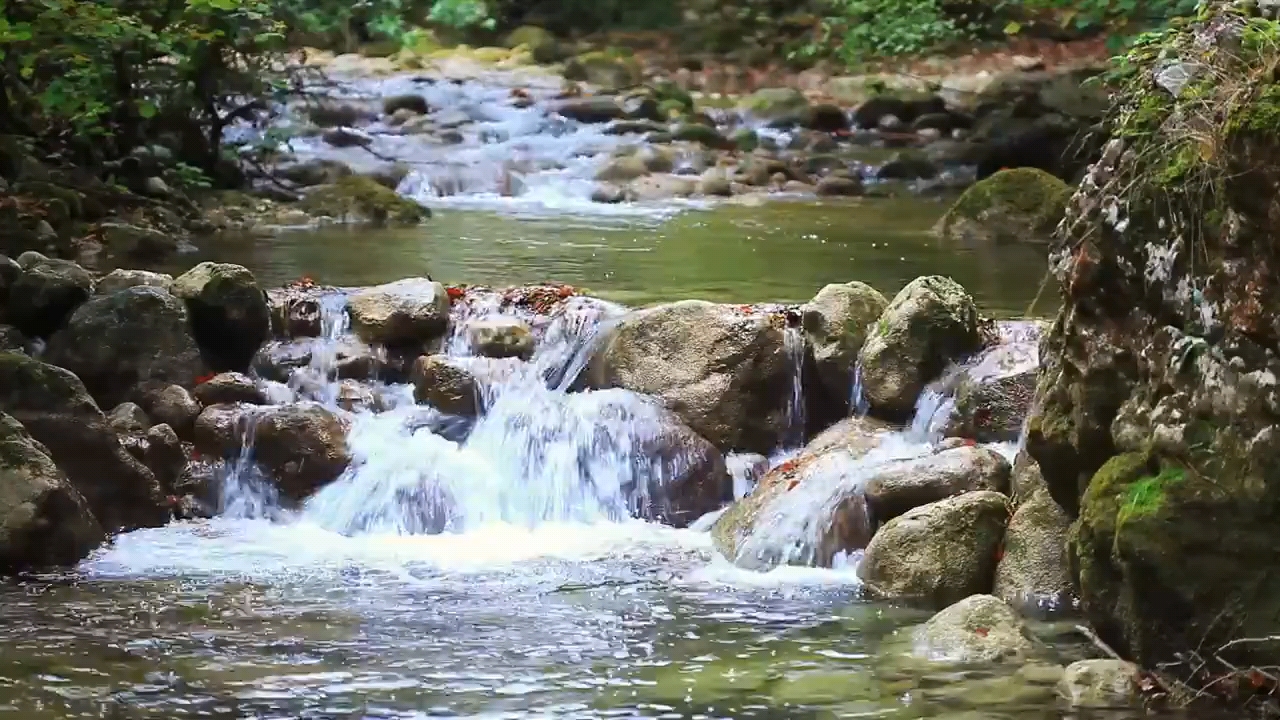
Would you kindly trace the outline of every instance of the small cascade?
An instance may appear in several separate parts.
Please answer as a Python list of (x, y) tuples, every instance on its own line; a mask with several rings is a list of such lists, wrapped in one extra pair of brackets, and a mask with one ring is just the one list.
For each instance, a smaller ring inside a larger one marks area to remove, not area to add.
[(958, 380), (968, 370), (967, 366), (957, 365), (946, 370), (942, 377), (926, 386), (917, 399), (913, 417), (908, 433), (920, 442), (934, 442), (941, 437), (945, 425), (955, 411), (954, 391)]
[(790, 370), (790, 392), (786, 407), (786, 425), (782, 444), (783, 448), (798, 448), (804, 444), (806, 431), (806, 413), (803, 380), (803, 371), (806, 347), (803, 333), (799, 327), (787, 326), (784, 332), (784, 350)]
[(339, 354), (343, 340), (350, 335), (350, 320), (346, 295), (340, 292), (330, 292), (319, 297), (320, 336), (312, 341), (310, 349), (310, 359), (307, 367), (295, 371), (289, 379), (288, 388), (298, 394), (331, 406), (336, 406), (338, 399), (337, 375)]
[(275, 486), (265, 478), (254, 460), (254, 442), (256, 434), (257, 414), (247, 411), (242, 417), (243, 426), (237, 428), (241, 441), (241, 449), (235, 460), (226, 469), (222, 478), (218, 501), (219, 511), (222, 516), (242, 519), (265, 518), (274, 517), (278, 508), (278, 496)]
[(870, 412), (870, 403), (866, 396), (863, 384), (863, 375), (861, 363), (859, 362), (854, 365), (852, 372), (851, 390), (849, 401), (849, 407), (853, 416), (858, 417), (864, 417)]

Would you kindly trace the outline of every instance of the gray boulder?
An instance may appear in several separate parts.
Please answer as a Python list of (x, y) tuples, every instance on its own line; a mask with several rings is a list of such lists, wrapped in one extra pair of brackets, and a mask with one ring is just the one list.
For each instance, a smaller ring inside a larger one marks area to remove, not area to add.
[(620, 387), (658, 398), (694, 430), (724, 451), (735, 450), (768, 453), (778, 446), (788, 423), (787, 407), (791, 394), (792, 368), (784, 344), (783, 319), (780, 315), (747, 313), (736, 307), (688, 300), (634, 312), (623, 318), (608, 334), (590, 360), (585, 381), (594, 388)]
[(207, 407), (213, 405), (227, 403), (241, 403), (257, 405), (267, 404), (267, 400), (263, 392), (250, 377), (241, 373), (229, 372), (219, 374), (197, 385), (193, 391), (194, 398), (203, 406)]
[(890, 463), (866, 481), (865, 490), (867, 502), (877, 523), (883, 523), (914, 508), (968, 492), (983, 490), (1007, 493), (1009, 488), (1010, 464), (1002, 455), (987, 448), (962, 446), (919, 458)]
[(1067, 548), (1071, 519), (1050, 495), (1034, 460), (1021, 456), (1015, 472), (1014, 498), (1019, 502), (1006, 532), (1002, 555), (996, 571), (993, 593), (1027, 615), (1047, 615), (1074, 609), (1075, 595)]
[(498, 358), (516, 357), (527, 359), (533, 354), (535, 347), (535, 340), (532, 330), (527, 323), (513, 317), (493, 317), (469, 321), (466, 326), (466, 335), (474, 354), (485, 357)]
[(204, 262), (174, 280), (172, 293), (187, 304), (195, 337), (209, 365), (216, 371), (245, 371), (258, 349), (270, 336), (270, 314), (264, 294), (250, 271), (239, 265)]
[(173, 279), (171, 275), (140, 270), (133, 270), (117, 269), (109, 273), (98, 281), (95, 287), (95, 293), (105, 295), (136, 286), (147, 286), (156, 287), (167, 291), (171, 290)]
[(1140, 670), (1135, 664), (1118, 659), (1090, 659), (1075, 662), (1068, 666), (1058, 685), (1059, 694), (1071, 708), (1104, 710), (1109, 709), (1139, 709), (1143, 707), (1142, 691), (1139, 684)]
[(55, 332), (81, 303), (88, 299), (92, 290), (92, 279), (86, 271), (74, 262), (47, 258), (37, 253), (25, 253), (20, 259), (23, 271), (12, 284), (9, 294), (6, 316), (9, 322), (30, 337), (47, 337)]
[(102, 406), (112, 407), (126, 400), (137, 400), (144, 386), (152, 383), (190, 385), (204, 372), (201, 356), (191, 332), (188, 311), (182, 302), (161, 288), (148, 286), (135, 286), (105, 295), (98, 295), (78, 307), (65, 326), (50, 339), (47, 356), (49, 361), (76, 374)]
[(1025, 624), (1006, 603), (990, 595), (976, 594), (959, 601), (940, 611), (915, 632), (916, 654), (930, 660), (951, 663), (990, 663), (1004, 661), (1021, 661), (1037, 648)]
[(830, 284), (821, 289), (814, 298), (801, 307), (802, 325), (808, 348), (812, 356), (820, 383), (828, 392), (845, 401), (850, 398), (852, 381), (858, 354), (874, 322), (880, 317), (888, 303), (882, 294), (864, 283), (854, 281), (842, 284)]
[(881, 597), (910, 599), (930, 607), (941, 608), (972, 595), (991, 592), (993, 584), (998, 552), (1008, 519), (1007, 497), (995, 492), (978, 490), (912, 509), (891, 520), (878, 530), (868, 546), (858, 572), (870, 591)]
[(939, 276), (926, 276), (915, 279), (899, 292), (881, 316), (859, 353), (864, 392), (873, 412), (891, 420), (906, 420), (910, 418), (917, 398), (927, 383), (940, 375), (947, 365), (980, 349), (983, 340), (979, 331), (977, 309), (971, 297), (955, 281)]
[(349, 312), (356, 335), (366, 342), (374, 344), (420, 346), (442, 337), (448, 328), (450, 300), (443, 284), (424, 278), (409, 278), (359, 291), (349, 297)]
[(109, 426), (118, 433), (126, 435), (139, 435), (145, 433), (151, 425), (150, 420), (144, 410), (134, 402), (123, 402), (116, 406), (105, 416)]
[(317, 403), (300, 403), (269, 409), (261, 413), (255, 426), (254, 459), (270, 473), (284, 497), (301, 500), (340, 476), (351, 460), (346, 441), (349, 424), (343, 417)]
[(415, 362), (411, 371), (411, 381), (414, 386), (415, 399), (420, 403), (425, 403), (446, 414), (473, 417), (479, 413), (479, 386), (475, 377), (469, 370), (441, 355), (420, 356)]
[(35, 440), (16, 419), (0, 412), (0, 571), (6, 574), (24, 570), (75, 565), (106, 539), (103, 530), (89, 509), (88, 504), (50, 457), (48, 450)]
[(186, 388), (179, 385), (156, 383), (151, 383), (143, 388), (138, 396), (140, 403), (150, 418), (157, 423), (168, 424), (180, 437), (187, 438), (191, 437), (194, 423), (201, 410), (200, 405)]

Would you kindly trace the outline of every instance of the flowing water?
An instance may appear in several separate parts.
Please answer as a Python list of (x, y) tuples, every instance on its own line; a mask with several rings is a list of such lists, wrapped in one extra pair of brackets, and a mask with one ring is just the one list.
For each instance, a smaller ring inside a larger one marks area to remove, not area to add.
[[(864, 600), (854, 570), (856, 557), (830, 569), (786, 567), (756, 573), (734, 567), (711, 548), (707, 517), (682, 530), (634, 518), (651, 508), (688, 459), (656, 452), (665, 433), (662, 411), (643, 398), (621, 391), (568, 393), (590, 346), (622, 309), (606, 301), (572, 300), (552, 318), (532, 318), (539, 340), (534, 358), (524, 365), (472, 358), (465, 321), (501, 311), (496, 298), (474, 298), (457, 312), (447, 352), (480, 375), (483, 414), (469, 423), (414, 404), (409, 387), (380, 387), (385, 412), (356, 412), (350, 439), (353, 467), (296, 510), (282, 509), (252, 464), (252, 433), (223, 484), (220, 517), (121, 535), (75, 570), (0, 587), (0, 713), (25, 718), (562, 718), (659, 717), (1048, 719), (1062, 716), (1053, 694), (1053, 667), (1089, 652), (1064, 626), (1036, 625), (1044, 650), (1024, 666), (963, 668), (933, 664), (911, 657), (910, 627), (928, 614)], [(377, 147), (421, 163), (402, 189), (442, 209), (430, 223), (411, 230), (299, 232), (211, 243), (176, 266), (211, 257), (245, 263), (268, 285), (308, 275), (334, 285), (368, 284), (426, 272), (446, 281), (499, 285), (545, 279), (574, 283), (629, 306), (685, 296), (737, 302), (805, 300), (824, 283), (864, 278), (889, 293), (920, 273), (946, 272), (964, 283), (991, 313), (1017, 315), (1035, 293), (1044, 267), (1037, 249), (942, 247), (926, 233), (942, 206), (926, 200), (728, 205), (713, 209), (669, 205), (597, 209), (582, 203), (585, 179), (617, 138), (548, 121), (545, 112), (498, 109), (505, 86), (435, 84), (430, 101), (472, 114), (462, 146), (446, 152), (387, 135)], [(272, 398), (340, 402), (331, 350), (347, 331), (342, 297), (323, 302), (324, 339), (287, 385), (270, 385)], [(728, 458), (738, 497), (795, 447), (782, 447), (772, 459), (737, 454)], [(523, 151), (519, 192), (508, 198), (492, 171)], [(927, 436), (903, 433), (887, 456), (908, 457), (926, 447)], [(796, 362), (791, 426), (804, 427), (804, 376)], [(799, 334), (787, 337), (791, 357), (802, 357)]]

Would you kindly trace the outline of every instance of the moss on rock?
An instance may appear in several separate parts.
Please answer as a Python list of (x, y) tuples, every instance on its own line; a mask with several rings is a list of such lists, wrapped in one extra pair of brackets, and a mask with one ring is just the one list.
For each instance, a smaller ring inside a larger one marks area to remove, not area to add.
[(948, 240), (1047, 243), (1064, 213), (1072, 189), (1055, 176), (1035, 168), (1015, 168), (1000, 171), (968, 188), (937, 224), (936, 231)]
[(300, 202), (301, 208), (310, 214), (363, 222), (378, 226), (393, 224), (415, 225), (430, 217), (429, 209), (402, 196), (370, 177), (350, 176), (342, 178), (331, 184), (319, 186), (311, 190)]

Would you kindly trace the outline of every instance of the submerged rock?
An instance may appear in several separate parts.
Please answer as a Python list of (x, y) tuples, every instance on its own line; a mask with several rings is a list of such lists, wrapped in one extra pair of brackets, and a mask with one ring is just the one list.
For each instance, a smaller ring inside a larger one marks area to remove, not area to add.
[(968, 188), (938, 223), (936, 231), (947, 240), (1047, 243), (1063, 214), (1072, 191), (1063, 181), (1044, 171), (1033, 168), (1016, 168), (1000, 171)]
[(1140, 669), (1132, 663), (1115, 659), (1089, 659), (1075, 662), (1068, 666), (1058, 686), (1059, 694), (1071, 708), (1108, 709), (1137, 709), (1143, 707), (1142, 693), (1139, 683)]
[(87, 503), (54, 462), (45, 448), (28, 434), (22, 423), (0, 411), (0, 572), (7, 574), (24, 570), (75, 565), (106, 539), (103, 530), (91, 513)]
[(37, 253), (25, 253), (21, 258), (22, 273), (13, 282), (9, 292), (6, 314), (6, 319), (28, 336), (43, 338), (53, 334), (80, 304), (89, 298), (92, 288), (92, 279), (86, 271), (74, 262), (47, 258)]
[(656, 397), (691, 427), (723, 450), (770, 452), (777, 446), (787, 426), (787, 409), (791, 391), (792, 368), (786, 354), (782, 316), (748, 313), (736, 307), (689, 300), (629, 313), (610, 331), (592, 357), (584, 379), (593, 388), (619, 387)]
[(992, 595), (976, 594), (957, 602), (939, 612), (916, 631), (916, 653), (931, 660), (952, 663), (990, 663), (1002, 661), (1021, 661), (1036, 648), (1026, 625), (1006, 603)]
[(154, 475), (127, 451), (120, 438), (78, 378), (67, 370), (18, 354), (0, 354), (0, 409), (24, 425), (33, 438), (45, 446), (50, 456), (88, 503), (93, 514), (108, 532), (162, 525), (168, 518)]
[(868, 546), (858, 572), (870, 591), (882, 597), (910, 599), (931, 607), (940, 608), (972, 595), (991, 592), (998, 554), (1008, 518), (1007, 497), (996, 492), (978, 490), (915, 508), (891, 520), (878, 530)]
[(857, 281), (841, 284), (830, 284), (821, 289), (814, 298), (801, 307), (802, 326), (808, 350), (812, 356), (822, 386), (834, 396), (847, 402), (851, 395), (854, 370), (858, 354), (869, 332), (888, 304), (884, 296), (866, 284)]
[(866, 481), (865, 490), (867, 502), (877, 523), (884, 523), (914, 508), (968, 492), (984, 490), (1007, 494), (1009, 487), (1010, 465), (1001, 454), (987, 448), (971, 447), (958, 447), (922, 457), (894, 462), (877, 471)]
[(192, 385), (203, 372), (201, 354), (192, 335), (188, 309), (181, 301), (159, 287), (134, 286), (108, 294), (96, 296), (78, 307), (65, 326), (49, 340), (48, 360), (75, 373), (103, 407), (112, 407), (126, 400), (139, 400), (143, 388), (152, 383)]
[(421, 346), (443, 337), (448, 326), (450, 299), (443, 285), (427, 278), (409, 278), (361, 290), (349, 297), (349, 311), (354, 332), (363, 340), (372, 344)]
[(190, 313), (193, 331), (207, 362), (214, 370), (242, 372), (247, 369), (256, 352), (270, 335), (270, 314), (264, 294), (250, 271), (239, 265), (221, 263), (203, 262), (174, 280), (172, 293), (185, 302)]
[(915, 279), (895, 296), (862, 346), (858, 359), (862, 372), (863, 390), (873, 412), (892, 420), (905, 420), (911, 417), (917, 397), (928, 382), (938, 376), (948, 364), (978, 350), (983, 342), (978, 327), (977, 309), (971, 297), (955, 281), (939, 276), (927, 276)]

